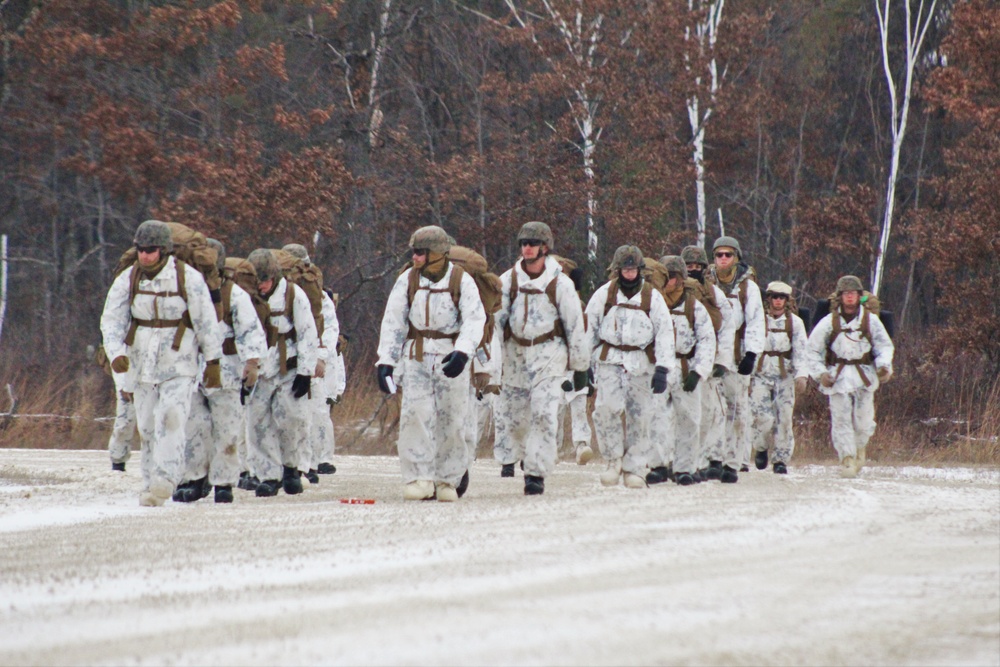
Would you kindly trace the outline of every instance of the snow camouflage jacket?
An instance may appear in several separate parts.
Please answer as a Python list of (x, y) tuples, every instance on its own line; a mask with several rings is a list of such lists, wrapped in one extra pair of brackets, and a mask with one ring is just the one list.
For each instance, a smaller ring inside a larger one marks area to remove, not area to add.
[[(156, 384), (178, 377), (197, 377), (199, 373), (199, 349), (206, 359), (220, 359), (222, 355), (222, 340), (215, 309), (207, 286), (201, 274), (194, 268), (185, 264), (184, 284), (187, 300), (178, 293), (177, 262), (172, 255), (153, 279), (141, 277), (138, 283), (138, 292), (130, 304), (130, 287), (131, 271), (123, 271), (114, 281), (107, 296), (100, 324), (106, 352), (110, 360), (123, 355), (129, 358), (130, 366), (126, 381), (121, 384), (121, 390), (134, 391), (135, 383)], [(132, 346), (126, 346), (125, 339), (133, 319), (148, 322), (180, 320), (186, 311), (189, 315), (191, 326), (186, 328), (177, 350), (172, 349), (177, 327), (137, 326)]]
[[(776, 318), (769, 314), (765, 314), (767, 330), (764, 353), (759, 356), (755, 366), (754, 375), (770, 379), (774, 379), (807, 377), (809, 373), (806, 348), (807, 340), (804, 323), (798, 315), (787, 312)], [(790, 337), (788, 331), (789, 327), (791, 331)]]
[[(682, 298), (670, 311), (673, 319), (676, 351), (677, 355), (690, 355), (693, 349), (694, 356), (686, 361), (687, 371), (695, 371), (703, 379), (710, 377), (716, 355), (716, 333), (707, 309), (698, 301), (694, 300), (694, 328), (692, 328), (685, 312), (685, 302)], [(681, 360), (678, 359), (678, 373), (673, 375), (676, 383), (683, 381)]]
[[(732, 283), (727, 285), (718, 281), (714, 264), (706, 270), (706, 281), (715, 284), (724, 294), (732, 307), (733, 327), (736, 332), (745, 325), (741, 340), (734, 340), (732, 357), (737, 364), (747, 352), (752, 352), (759, 356), (764, 349), (765, 324), (763, 306), (759, 287), (751, 277), (751, 269), (741, 262), (737, 267), (737, 274)], [(741, 283), (746, 283), (746, 294), (745, 305), (740, 301)]]
[[(858, 389), (876, 390), (880, 384), (875, 371), (879, 368), (892, 369), (894, 346), (884, 326), (876, 314), (869, 313), (869, 325), (871, 336), (871, 344), (861, 330), (861, 313), (848, 322), (841, 315), (831, 313), (824, 317), (815, 327), (807, 339), (807, 361), (809, 373), (818, 383), (821, 375), (827, 372), (836, 378), (834, 385), (829, 388), (818, 385), (823, 394), (850, 393)], [(840, 317), (841, 332), (832, 343), (832, 352), (840, 361), (827, 365), (827, 346), (833, 331), (832, 320), (834, 316)]]
[[(223, 389), (240, 389), (245, 362), (249, 359), (257, 357), (263, 364), (267, 354), (267, 343), (264, 331), (249, 294), (238, 285), (232, 284), (230, 299), (230, 311), (232, 326), (227, 323), (225, 318), (218, 323), (224, 343), (224, 352), (221, 363), (221, 381)], [(232, 340), (235, 344), (236, 355), (226, 349), (226, 340)]]
[[(531, 279), (524, 270), (521, 261), (501, 276), (502, 290), (502, 307), (496, 314), (497, 327), (503, 330), (509, 329), (511, 336), (504, 335), (502, 384), (520, 388), (530, 388), (540, 381), (555, 377), (564, 378), (567, 371), (586, 371), (590, 364), (590, 349), (587, 345), (582, 308), (572, 280), (564, 274), (558, 262), (550, 257), (546, 257), (544, 270), (538, 278)], [(552, 331), (557, 321), (561, 321), (565, 339), (559, 336), (531, 346), (519, 345), (514, 337), (529, 340), (544, 336)], [(544, 291), (555, 280), (555, 305)], [(516, 272), (518, 292), (511, 300), (512, 277)]]
[(329, 397), (334, 397), (342, 395), (346, 388), (346, 380), (344, 363), (342, 354), (338, 354), (337, 348), (340, 331), (339, 320), (336, 313), (336, 306), (328, 294), (324, 291), (322, 295), (322, 311), (324, 322), (323, 347), (320, 351), (321, 355), (325, 353), (326, 367), (325, 377), (323, 381)]
[[(482, 338), (486, 317), (475, 281), (468, 273), (462, 274), (458, 307), (456, 308), (448, 285), (455, 267), (451, 262), (440, 280), (433, 282), (424, 275), (420, 275), (418, 288), (413, 297), (412, 304), (408, 304), (409, 270), (402, 273), (397, 279), (390, 293), (381, 325), (377, 363), (397, 367), (404, 354), (414, 359), (424, 354), (445, 355), (456, 349), (472, 358)], [(409, 337), (411, 329), (424, 333), (422, 343), (418, 345), (419, 338)]]
[(724, 292), (715, 285), (710, 285), (715, 292), (715, 300), (722, 314), (723, 322), (716, 334), (716, 350), (714, 363), (722, 366), (731, 371), (736, 371), (736, 364), (732, 353), (736, 334), (738, 327), (731, 303), (726, 297)]
[[(285, 350), (286, 360), (296, 358), (295, 367), (287, 369), (289, 373), (312, 376), (317, 363), (319, 351), (319, 342), (317, 329), (308, 298), (301, 288), (281, 277), (267, 301), (271, 312), (270, 323), (279, 337), (285, 335)], [(260, 366), (260, 375), (264, 377), (273, 377), (281, 374), (280, 345), (274, 340)], [(292, 289), (292, 320), (287, 314), (286, 294), (290, 285)], [(295, 332), (293, 337), (288, 335), (293, 328)]]
[[(669, 376), (677, 364), (674, 340), (674, 325), (665, 301), (657, 289), (653, 289), (650, 298), (648, 315), (641, 309), (642, 289), (638, 291), (629, 299), (618, 289), (614, 303), (606, 317), (604, 313), (612, 282), (608, 282), (597, 289), (588, 303), (586, 311), (588, 326), (587, 332), (588, 346), (594, 362), (622, 366), (628, 372), (634, 374), (652, 374), (654, 365), (667, 368)], [(645, 347), (653, 345), (654, 363), (651, 363)]]

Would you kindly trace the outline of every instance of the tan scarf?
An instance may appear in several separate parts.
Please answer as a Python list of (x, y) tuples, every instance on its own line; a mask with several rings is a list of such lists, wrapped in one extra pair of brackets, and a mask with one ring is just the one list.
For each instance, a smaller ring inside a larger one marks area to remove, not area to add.
[(143, 278), (150, 280), (156, 277), (158, 274), (164, 267), (170, 257), (170, 253), (165, 253), (161, 248), (160, 259), (153, 265), (148, 267), (144, 266), (140, 263), (138, 265)]
[(442, 254), (434, 252), (429, 252), (427, 258), (425, 265), (421, 269), (421, 275), (427, 278), (433, 283), (440, 281), (444, 276), (448, 267), (448, 261), (446, 256)]
[(684, 292), (684, 285), (682, 281), (678, 281), (673, 289), (664, 288), (664, 297), (668, 307), (673, 308), (682, 299)]
[(737, 268), (737, 264), (735, 263), (728, 268), (725, 272), (716, 265), (715, 270), (716, 276), (721, 283), (728, 285), (734, 280)]

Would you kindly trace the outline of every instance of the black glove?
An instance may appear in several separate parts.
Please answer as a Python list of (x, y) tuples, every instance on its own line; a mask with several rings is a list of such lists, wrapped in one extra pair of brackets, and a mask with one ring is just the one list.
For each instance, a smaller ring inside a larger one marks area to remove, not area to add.
[(593, 396), (596, 392), (596, 383), (593, 371), (592, 369), (588, 369), (587, 373), (588, 381), (588, 389), (587, 396)]
[(712, 377), (716, 378), (720, 378), (724, 376), (727, 370), (723, 365), (719, 364), (714, 364), (712, 373)]
[(299, 399), (308, 394), (310, 390), (311, 381), (311, 377), (305, 375), (297, 374), (293, 380), (291, 389), (294, 398)]
[(393, 366), (385, 364), (381, 364), (377, 366), (377, 379), (379, 388), (383, 393), (388, 394), (392, 393), (386, 380), (392, 378), (394, 369)]
[(573, 376), (573, 391), (579, 391), (588, 387), (591, 377), (589, 369), (588, 371), (574, 371)]
[(468, 361), (468, 355), (455, 349), (445, 356), (442, 361), (442, 370), (445, 376), (449, 378), (454, 378), (459, 376), (463, 371)]
[(756, 358), (756, 353), (750, 352), (746, 352), (744, 357), (740, 362), (738, 366), (738, 373), (745, 376), (750, 375), (753, 371)]
[(252, 388), (248, 388), (245, 383), (241, 383), (240, 394), (240, 404), (245, 406), (247, 397), (251, 394)]
[(652, 380), (651, 385), (654, 394), (660, 394), (665, 392), (667, 388), (667, 379), (668, 369), (661, 366), (656, 366), (655, 369)]
[(699, 374), (695, 371), (691, 370), (688, 373), (683, 382), (682, 387), (683, 391), (688, 392), (693, 392), (701, 378)]

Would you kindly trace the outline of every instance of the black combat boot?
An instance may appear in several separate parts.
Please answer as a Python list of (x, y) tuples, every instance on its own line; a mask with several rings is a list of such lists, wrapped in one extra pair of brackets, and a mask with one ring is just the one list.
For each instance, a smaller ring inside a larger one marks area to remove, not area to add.
[(316, 470), (320, 475), (332, 474), (336, 474), (336, 467), (332, 463), (324, 462), (319, 464)]
[(675, 483), (683, 486), (692, 485), (696, 483), (696, 482), (692, 474), (688, 473), (675, 473)]
[(126, 468), (125, 462), (112, 462), (111, 469), (114, 471), (125, 472)]
[(195, 502), (207, 496), (212, 488), (207, 476), (198, 479), (180, 484), (175, 491), (173, 495), (174, 502)]
[(748, 465), (742, 465), (739, 470), (741, 472), (749, 472), (749, 468)]
[(755, 467), (759, 470), (763, 470), (767, 467), (768, 463), (768, 453), (766, 449), (762, 451), (757, 451), (754, 458)]
[(785, 463), (781, 462), (776, 462), (773, 466), (773, 472), (776, 474), (787, 474), (787, 468)]
[(670, 476), (669, 473), (669, 469), (665, 466), (658, 466), (653, 468), (647, 473), (645, 477), (647, 484), (652, 485), (662, 483), (668, 481)]
[(234, 499), (233, 493), (231, 485), (216, 485), (214, 492), (214, 499), (215, 503), (232, 503)]
[(259, 483), (255, 490), (255, 495), (258, 497), (272, 497), (277, 495), (279, 488), (281, 488), (281, 482), (278, 480), (264, 480)]
[(721, 476), (722, 470), (722, 465), (721, 461), (710, 461), (709, 466), (707, 470), (707, 480), (719, 480)]
[(315, 469), (310, 469), (305, 475), (306, 479), (312, 484), (318, 484), (320, 480), (319, 479), (318, 471)]
[(458, 486), (455, 489), (457, 494), (459, 498), (463, 497), (468, 488), (469, 484), (469, 473), (467, 469), (461, 479)]
[(724, 466), (721, 473), (720, 480), (723, 483), (736, 483), (738, 480), (738, 475), (737, 470), (729, 466)]
[(512, 478), (515, 476), (514, 463), (510, 463), (508, 464), (503, 464), (501, 470), (501, 477), (508, 477)]
[(303, 486), (301, 480), (301, 472), (295, 468), (287, 466), (283, 466), (283, 476), (281, 485), (287, 495), (293, 495), (299, 494), (303, 492)]
[(525, 482), (524, 489), (524, 495), (540, 495), (544, 493), (544, 478), (536, 476), (525, 475), (524, 482)]

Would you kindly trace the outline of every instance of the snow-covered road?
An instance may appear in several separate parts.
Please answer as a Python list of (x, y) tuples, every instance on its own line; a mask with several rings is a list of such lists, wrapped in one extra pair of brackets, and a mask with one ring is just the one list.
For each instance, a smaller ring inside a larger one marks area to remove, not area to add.
[[(1000, 665), (1000, 470), (871, 467), (857, 480), (840, 480), (831, 466), (794, 466), (787, 478), (753, 470), (733, 486), (711, 483), (685, 488), (669, 484), (643, 491), (601, 488), (598, 465), (559, 464), (542, 497), (523, 497), (521, 478), (501, 479), (493, 461), (476, 462), (468, 495), (457, 504), (402, 502), (397, 460), (383, 457), (338, 457), (338, 472), (300, 496), (260, 499), (240, 490), (233, 505), (167, 503), (163, 508), (139, 508), (137, 459), (125, 475), (110, 472), (106, 452), (0, 449), (0, 665), (124, 664), (683, 664), (810, 665), (903, 664)], [(373, 505), (342, 505), (345, 497), (375, 498)]]

